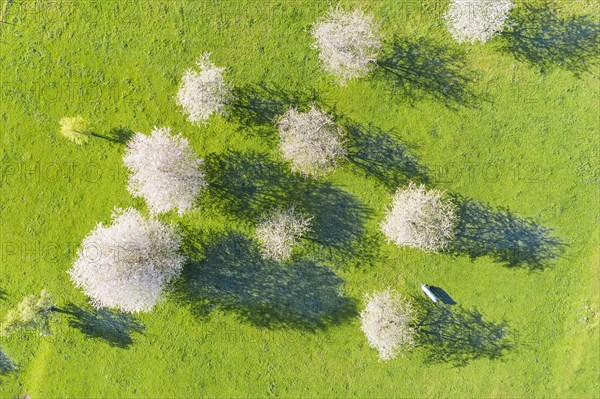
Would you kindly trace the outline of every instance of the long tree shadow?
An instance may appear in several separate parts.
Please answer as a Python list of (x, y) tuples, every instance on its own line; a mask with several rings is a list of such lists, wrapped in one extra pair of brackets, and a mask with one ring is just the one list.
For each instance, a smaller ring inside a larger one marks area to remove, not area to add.
[(357, 251), (356, 247), (365, 236), (364, 222), (368, 215), (368, 210), (352, 195), (330, 183), (308, 179), (296, 173), (291, 172), (285, 164), (272, 160), (265, 154), (254, 152), (231, 152), (209, 155), (206, 159), (206, 168), (209, 179), (209, 188), (205, 197), (208, 206), (216, 208), (239, 219), (255, 222), (261, 215), (278, 207), (294, 205), (298, 209), (313, 217), (311, 232), (304, 238), (319, 247), (338, 252), (338, 259), (345, 258), (344, 264), (368, 263), (378, 247), (374, 246), (370, 251)]
[(133, 136), (134, 132), (129, 129), (121, 127), (117, 127), (119, 128), (114, 128), (109, 131), (105, 133), (98, 133), (100, 132), (90, 130), (85, 132), (86, 135), (97, 138), (106, 140), (113, 143), (118, 144), (124, 144)]
[(265, 260), (251, 240), (238, 232), (213, 238), (211, 243), (205, 246), (204, 259), (187, 265), (180, 279), (176, 282), (173, 294), (176, 300), (188, 305), (197, 316), (204, 317), (214, 308), (233, 312), (242, 320), (257, 326), (271, 328), (290, 328), (306, 330), (321, 329), (333, 324), (338, 324), (356, 315), (356, 306), (353, 300), (343, 295), (341, 289), (344, 281), (332, 271), (309, 260), (300, 260), (283, 265)]
[(132, 333), (142, 333), (145, 328), (142, 324), (137, 321), (133, 315), (110, 310), (105, 308), (97, 309), (85, 309), (69, 303), (65, 308), (57, 311), (70, 315), (69, 325), (74, 328), (78, 329), (89, 338), (103, 340), (113, 347), (126, 348), (133, 344)]
[(476, 310), (467, 310), (458, 305), (451, 307), (440, 304), (436, 304), (426, 299), (418, 298), (417, 303), (421, 322), (419, 326), (419, 346), (425, 350), (427, 363), (448, 363), (458, 367), (463, 366), (474, 360), (482, 358), (493, 359), (499, 358), (507, 351), (514, 348), (515, 344), (506, 322), (497, 323), (485, 320), (482, 314)]
[(16, 370), (16, 367), (14, 362), (0, 349), (0, 375), (4, 375)]
[(476, 81), (476, 74), (468, 67), (464, 53), (457, 49), (446, 45), (440, 45), (429, 39), (421, 37), (415, 39), (411, 38), (401, 39), (396, 38), (387, 55), (377, 62), (376, 75), (389, 82), (396, 92), (404, 95), (407, 100), (415, 101), (430, 97), (451, 108), (458, 106), (475, 106), (479, 97), (472, 88), (472, 84)]
[(488, 256), (508, 267), (524, 267), (532, 270), (544, 268), (548, 266), (563, 253), (564, 245), (560, 239), (551, 235), (551, 230), (538, 224), (531, 220), (521, 218), (513, 214), (507, 209), (501, 208), (497, 210), (486, 204), (458, 197), (460, 220), (455, 230), (455, 237), (448, 251), (457, 254), (467, 254), (473, 259), (484, 256)]
[(123, 127), (116, 127), (111, 129), (108, 133), (108, 137), (110, 137), (111, 141), (122, 144), (126, 143), (134, 134), (135, 133), (131, 130), (127, 128)]
[(347, 123), (346, 127), (348, 134), (347, 148), (348, 152), (347, 159), (354, 165), (364, 170), (367, 174), (375, 177), (389, 188), (395, 189), (399, 186), (411, 181), (426, 183), (429, 180), (426, 167), (420, 164), (416, 158), (410, 154), (409, 146), (388, 133), (372, 125), (367, 126)]
[(262, 136), (271, 137), (276, 130), (274, 123), (277, 116), (282, 115), (289, 107), (302, 107), (318, 101), (318, 96), (316, 92), (307, 90), (301, 91), (292, 91), (278, 85), (270, 83), (261, 82), (259, 83), (251, 84), (241, 87), (235, 89), (235, 100), (229, 113), (229, 118), (241, 126), (244, 131), (249, 131), (257, 135)]
[(546, 72), (554, 68), (561, 68), (578, 74), (590, 71), (593, 65), (598, 65), (598, 60), (600, 40), (600, 24), (589, 15), (561, 17), (553, 5), (547, 3), (542, 5), (525, 4), (515, 9), (509, 27), (502, 33), (503, 41), (502, 47), (504, 51), (511, 53), (519, 60), (539, 67), (542, 72)]

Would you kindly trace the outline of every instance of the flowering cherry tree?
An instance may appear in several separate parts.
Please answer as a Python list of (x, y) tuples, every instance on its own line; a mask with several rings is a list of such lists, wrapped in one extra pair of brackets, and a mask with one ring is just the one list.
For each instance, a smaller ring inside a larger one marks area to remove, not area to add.
[(335, 124), (330, 116), (312, 106), (308, 112), (299, 112), (297, 108), (291, 108), (278, 119), (280, 142), (280, 148), (284, 158), (292, 163), (292, 169), (306, 175), (312, 175), (316, 176), (326, 174), (334, 169), (339, 158), (346, 154), (342, 130)]
[(442, 200), (443, 192), (438, 190), (426, 190), (423, 185), (417, 187), (412, 181), (406, 189), (399, 188), (395, 194), (392, 205), (387, 214), (386, 218), (381, 225), (381, 229), (389, 241), (401, 246), (410, 246), (430, 252), (436, 251), (446, 248), (453, 237), (454, 226), (457, 218), (454, 204)]
[(300, 238), (310, 230), (311, 218), (298, 211), (293, 206), (288, 208), (280, 208), (271, 213), (265, 215), (257, 227), (256, 234), (259, 243), (264, 257), (270, 259), (277, 261), (285, 261), (291, 258), (293, 247), (297, 245)]
[(373, 66), (377, 58), (378, 52), (382, 46), (379, 37), (375, 32), (374, 22), (372, 17), (363, 13), (360, 9), (356, 9), (352, 12), (347, 12), (338, 6), (325, 18), (317, 22), (313, 28), (312, 34), (315, 41), (314, 46), (319, 52), (319, 56), (327, 71), (337, 77), (342, 84), (348, 80), (354, 78), (366, 76)]
[(233, 91), (231, 86), (225, 81), (224, 76), (225, 68), (216, 67), (210, 60), (210, 53), (204, 53), (197, 62), (200, 71), (188, 69), (185, 73), (176, 97), (176, 102), (188, 116), (188, 120), (193, 123), (205, 123), (212, 114), (223, 115), (227, 115), (226, 108), (233, 97)]
[(174, 136), (170, 134), (170, 128), (154, 128), (150, 136), (138, 133), (129, 141), (124, 158), (124, 163), (132, 172), (129, 179), (128, 188), (131, 194), (145, 199), (151, 212), (157, 214), (166, 212), (177, 208), (180, 215), (192, 208), (196, 199), (203, 188), (207, 186), (205, 174), (202, 169), (203, 159), (198, 158), (190, 148), (188, 140), (180, 135)]
[(378, 350), (380, 360), (388, 360), (393, 358), (403, 351), (410, 349), (414, 346), (416, 337), (417, 329), (414, 324), (416, 313), (411, 303), (393, 291), (387, 290), (366, 296), (366, 308), (360, 313), (361, 328), (366, 336), (370, 346)]
[(69, 272), (72, 281), (90, 297), (93, 305), (98, 308), (102, 307), (115, 308), (125, 312), (150, 311), (159, 299), (166, 285), (181, 273), (185, 258), (180, 252), (181, 237), (173, 228), (157, 220), (144, 218), (136, 209), (129, 208), (125, 210), (114, 210), (112, 224), (108, 227), (99, 222), (96, 227), (85, 239), (72, 268)]
[(455, 39), (459, 42), (485, 42), (502, 30), (509, 16), (510, 11), (514, 6), (512, 0), (451, 0), (449, 8), (444, 17), (450, 32)]

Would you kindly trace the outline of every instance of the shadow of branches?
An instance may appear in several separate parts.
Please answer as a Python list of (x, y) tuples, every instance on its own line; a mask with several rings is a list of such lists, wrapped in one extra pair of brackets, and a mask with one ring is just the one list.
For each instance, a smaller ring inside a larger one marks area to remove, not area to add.
[(366, 126), (356, 124), (346, 123), (348, 135), (347, 147), (348, 151), (347, 159), (354, 165), (362, 169), (368, 174), (375, 177), (389, 188), (394, 189), (410, 181), (426, 183), (428, 179), (426, 166), (420, 164), (416, 158), (409, 154), (409, 147), (393, 136), (372, 125)]
[(113, 347), (128, 348), (133, 342), (132, 333), (142, 333), (145, 329), (143, 325), (137, 321), (133, 315), (102, 308), (97, 310), (93, 309), (85, 309), (69, 303), (64, 309), (58, 310), (71, 316), (69, 323), (70, 326), (78, 329), (84, 334), (90, 338), (103, 340)]
[(352, 195), (330, 183), (313, 180), (289, 171), (287, 165), (270, 159), (267, 155), (256, 152), (244, 152), (230, 151), (223, 154), (212, 154), (206, 157), (206, 170), (209, 177), (209, 186), (205, 198), (208, 207), (216, 207), (225, 213), (233, 215), (238, 219), (254, 222), (264, 213), (281, 206), (294, 204), (296, 208), (313, 217), (312, 230), (305, 238), (315, 245), (340, 252), (348, 263), (359, 260), (355, 257), (362, 257), (360, 261), (366, 263), (365, 257), (373, 255), (373, 250), (360, 253), (353, 248), (365, 235), (364, 221), (368, 216), (368, 210)]
[(318, 96), (316, 92), (307, 90), (301, 91), (300, 90), (292, 91), (275, 84), (269, 83), (262, 82), (254, 84), (250, 84), (239, 88), (235, 88), (235, 101), (232, 105), (229, 115), (229, 119), (242, 126), (244, 131), (250, 131), (255, 134), (261, 136), (272, 136), (276, 131), (275, 120), (277, 116), (281, 115), (289, 108), (295, 106), (300, 107), (308, 105), (314, 102), (318, 102)]
[(131, 130), (127, 128), (123, 127), (115, 127), (110, 130), (108, 134), (108, 137), (110, 137), (112, 141), (122, 144), (126, 143), (135, 133)]
[(501, 208), (496, 210), (484, 203), (458, 198), (460, 219), (455, 231), (455, 237), (448, 251), (458, 254), (467, 254), (473, 259), (483, 256), (488, 256), (508, 267), (524, 267), (532, 270), (545, 268), (555, 259), (561, 256), (564, 246), (561, 240), (551, 235), (551, 230), (538, 224), (533, 221), (516, 216), (507, 209)]
[(545, 72), (557, 67), (579, 74), (584, 72), (588, 72), (593, 65), (597, 65), (600, 45), (600, 24), (588, 15), (561, 17), (551, 4), (547, 3), (542, 5), (527, 4), (514, 10), (510, 26), (502, 33), (503, 41), (503, 50), (511, 53), (519, 60), (539, 67), (541, 71)]
[(16, 367), (13, 361), (0, 349), (0, 375), (4, 375), (16, 370)]
[(213, 237), (210, 243), (205, 245), (204, 259), (187, 265), (181, 277), (175, 284), (173, 294), (178, 301), (188, 305), (197, 316), (204, 317), (214, 308), (234, 312), (240, 319), (260, 327), (314, 330), (340, 323), (356, 314), (356, 306), (353, 300), (344, 296), (341, 292), (343, 280), (332, 271), (309, 260), (299, 260), (283, 265), (263, 259), (258, 249), (250, 239), (239, 233), (233, 233)]
[(121, 127), (117, 127), (119, 128), (114, 128), (109, 131), (105, 133), (100, 133), (96, 131), (89, 130), (85, 134), (89, 135), (89, 136), (105, 140), (117, 144), (125, 144), (135, 133), (129, 129)]
[[(408, 146), (400, 142), (391, 135), (373, 126), (363, 126), (354, 124), (342, 116), (336, 115), (335, 120), (348, 129), (349, 161), (357, 166), (374, 175), (387, 185), (392, 186), (405, 182), (410, 178), (417, 181), (426, 181), (427, 177), (423, 166), (418, 164), (417, 160), (408, 154)], [(275, 123), (276, 117), (283, 114), (289, 107), (296, 106), (302, 108), (320, 102), (316, 91), (291, 91), (276, 85), (265, 83), (258, 83), (236, 89), (236, 99), (229, 117), (246, 130), (262, 136), (275, 137), (276, 128)]]
[(476, 75), (467, 65), (464, 53), (455, 48), (437, 44), (430, 39), (422, 38), (414, 38), (396, 39), (388, 53), (377, 64), (376, 75), (389, 82), (396, 92), (400, 92), (408, 100), (412, 102), (429, 97), (453, 109), (458, 105), (463, 106), (474, 106), (479, 98), (471, 88), (476, 79)]
[(426, 299), (419, 298), (417, 302), (421, 320), (419, 338), (419, 346), (425, 350), (428, 363), (449, 363), (456, 367), (463, 366), (474, 360), (481, 358), (496, 359), (515, 346), (506, 322), (496, 323), (484, 320), (483, 314), (476, 310), (467, 310), (458, 305), (451, 307), (434, 303)]

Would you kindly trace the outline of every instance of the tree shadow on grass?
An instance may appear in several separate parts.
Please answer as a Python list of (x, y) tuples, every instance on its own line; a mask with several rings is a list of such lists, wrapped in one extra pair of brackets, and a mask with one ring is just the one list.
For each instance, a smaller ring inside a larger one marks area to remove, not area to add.
[(316, 245), (339, 253), (346, 263), (368, 263), (367, 257), (374, 256), (372, 251), (356, 251), (355, 247), (365, 236), (364, 222), (368, 215), (368, 210), (352, 195), (330, 183), (313, 180), (289, 171), (287, 165), (270, 159), (267, 155), (256, 152), (241, 152), (231, 151), (223, 154), (209, 155), (206, 159), (206, 170), (209, 177), (209, 186), (205, 197), (210, 206), (216, 207), (225, 213), (250, 222), (256, 222), (261, 215), (279, 207), (293, 205), (299, 210), (313, 217), (311, 232), (304, 238)]
[(249, 131), (256, 135), (266, 137), (271, 137), (276, 132), (275, 121), (278, 116), (283, 114), (289, 107), (304, 107), (314, 102), (318, 102), (318, 97), (316, 91), (292, 91), (275, 84), (269, 83), (261, 82), (256, 84), (250, 84), (240, 88), (235, 88), (235, 101), (232, 105), (229, 115), (230, 120), (234, 121), (245, 131)]
[(187, 265), (180, 279), (176, 282), (173, 294), (177, 300), (190, 306), (193, 312), (199, 317), (205, 317), (214, 308), (233, 312), (241, 319), (257, 326), (271, 328), (292, 328), (310, 331), (341, 323), (356, 314), (356, 307), (353, 300), (344, 296), (341, 292), (343, 280), (332, 271), (309, 260), (299, 260), (283, 265), (263, 259), (258, 249), (251, 240), (238, 232), (211, 238), (211, 243), (205, 245), (204, 259)]
[(403, 143), (393, 136), (372, 125), (366, 126), (355, 124), (347, 123), (348, 140), (347, 144), (348, 152), (347, 159), (354, 165), (364, 170), (367, 174), (375, 177), (389, 188), (395, 189), (399, 186), (411, 181), (425, 183), (429, 181), (426, 167), (420, 164), (416, 158), (409, 153), (410, 149), (408, 145)]
[(101, 139), (106, 140), (113, 143), (120, 144), (124, 144), (133, 136), (134, 132), (126, 128), (118, 127), (120, 128), (115, 128), (111, 129), (108, 133), (100, 133), (96, 131), (87, 131), (84, 133), (92, 137)]
[(458, 305), (451, 308), (441, 304), (436, 304), (424, 298), (419, 298), (417, 302), (421, 320), (419, 336), (419, 346), (425, 350), (427, 363), (449, 363), (456, 367), (465, 366), (471, 361), (483, 358), (492, 360), (500, 357), (507, 351), (514, 348), (515, 344), (506, 322), (495, 323), (485, 320), (482, 314), (476, 310), (467, 310)]
[(476, 80), (476, 74), (468, 68), (464, 53), (457, 49), (446, 45), (439, 45), (428, 38), (416, 38), (396, 39), (387, 55), (377, 62), (376, 76), (380, 77), (389, 82), (394, 89), (408, 100), (412, 102), (428, 98), (432, 98), (450, 108), (455, 108), (459, 106), (474, 106), (478, 101), (478, 97), (472, 89), (472, 85)]
[(0, 289), (0, 300), (5, 300), (7, 296), (6, 290), (5, 292), (3, 289)]
[(89, 338), (100, 339), (106, 342), (111, 346), (126, 349), (133, 343), (132, 333), (142, 333), (145, 328), (142, 324), (137, 321), (133, 315), (103, 308), (99, 309), (85, 309), (69, 303), (65, 308), (59, 311), (71, 316), (69, 323), (70, 326), (78, 329)]
[(503, 41), (502, 50), (511, 53), (520, 61), (539, 67), (542, 73), (549, 71), (555, 68), (561, 68), (572, 72), (577, 75), (589, 71), (593, 66), (598, 65), (600, 42), (600, 24), (589, 15), (561, 17), (553, 5), (548, 3), (541, 5), (525, 4), (514, 11), (509, 28), (502, 32)]
[(16, 369), (15, 363), (0, 349), (0, 375), (4, 375), (9, 373), (15, 371)]
[(551, 235), (551, 230), (538, 224), (531, 220), (520, 218), (504, 208), (496, 210), (484, 203), (458, 198), (460, 219), (455, 230), (455, 237), (450, 246), (449, 251), (456, 254), (467, 254), (473, 259), (484, 256), (488, 256), (507, 267), (523, 267), (531, 270), (542, 269), (548, 266), (556, 259), (562, 255), (564, 245), (560, 239)]
[(123, 127), (117, 127), (111, 129), (108, 134), (108, 138), (109, 136), (114, 142), (122, 144), (126, 143), (135, 133), (131, 130), (127, 128)]

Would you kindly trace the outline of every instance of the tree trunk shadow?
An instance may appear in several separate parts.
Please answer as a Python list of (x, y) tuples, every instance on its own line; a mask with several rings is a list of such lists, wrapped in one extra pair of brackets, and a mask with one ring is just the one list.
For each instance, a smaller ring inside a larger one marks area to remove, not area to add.
[(11, 372), (16, 371), (16, 366), (13, 360), (11, 359), (0, 349), (0, 376), (3, 375), (7, 374)]
[(173, 292), (174, 298), (181, 303), (189, 306), (198, 317), (205, 317), (215, 308), (234, 313), (241, 320), (260, 327), (276, 329), (287, 328), (311, 331), (326, 328), (331, 325), (339, 324), (356, 314), (354, 301), (341, 293), (343, 280), (327, 267), (321, 266), (310, 260), (297, 260), (283, 265), (263, 259), (258, 249), (253, 242), (241, 234), (234, 233), (210, 238), (210, 243), (205, 243), (204, 259), (187, 265), (181, 277), (176, 283)]
[(399, 140), (393, 135), (374, 126), (366, 126), (345, 122), (348, 133), (348, 152), (347, 159), (354, 165), (364, 170), (367, 175), (372, 175), (389, 188), (395, 190), (398, 186), (406, 184), (410, 181), (425, 183), (429, 181), (426, 167), (418, 162), (417, 158), (410, 154), (410, 147)]
[(318, 96), (315, 91), (303, 90), (299, 90), (293, 91), (278, 85), (271, 83), (262, 82), (254, 84), (250, 84), (235, 89), (235, 100), (229, 113), (229, 119), (238, 124), (243, 131), (262, 137), (271, 138), (275, 136), (277, 129), (275, 125), (276, 118), (284, 113), (291, 107), (305, 107), (313, 103), (318, 102)]
[(331, 251), (339, 252), (338, 260), (346, 259), (344, 263), (363, 264), (367, 263), (366, 257), (371, 257), (378, 247), (374, 247), (369, 251), (356, 251), (355, 248), (367, 234), (364, 224), (370, 211), (360, 203), (356, 197), (332, 184), (311, 179), (290, 171), (287, 165), (271, 159), (263, 153), (230, 151), (223, 154), (212, 154), (206, 157), (206, 170), (209, 177), (209, 185), (202, 206), (206, 209), (212, 208), (225, 214), (233, 215), (236, 219), (254, 223), (265, 213), (282, 206), (294, 206), (300, 211), (312, 216), (312, 231), (304, 237), (311, 242), (311, 248), (316, 245), (329, 251), (328, 258), (332, 259)]
[(551, 235), (551, 230), (531, 220), (521, 218), (513, 214), (507, 209), (501, 208), (497, 210), (486, 204), (459, 197), (454, 198), (459, 204), (459, 221), (455, 231), (455, 236), (448, 251), (455, 254), (466, 254), (472, 259), (487, 256), (507, 267), (521, 267), (536, 270), (545, 268), (562, 255), (565, 246), (560, 239)]
[(492, 360), (500, 357), (506, 352), (514, 348), (515, 343), (506, 322), (497, 323), (484, 320), (484, 316), (478, 310), (467, 310), (458, 305), (451, 308), (441, 304), (436, 304), (424, 298), (418, 298), (417, 307), (420, 314), (419, 337), (418, 346), (426, 352), (427, 363), (448, 363), (456, 367), (464, 366), (475, 359), (486, 358)]
[(133, 344), (132, 333), (142, 333), (145, 328), (142, 324), (137, 321), (133, 315), (103, 308), (99, 309), (88, 309), (80, 307), (70, 303), (63, 309), (57, 309), (57, 311), (70, 316), (69, 325), (74, 328), (78, 329), (89, 338), (103, 340), (111, 346), (125, 349)]
[(542, 73), (548, 72), (556, 68), (560, 68), (573, 72), (576, 76), (589, 71), (598, 64), (600, 43), (600, 24), (590, 15), (585, 15), (565, 17), (560, 16), (557, 7), (549, 2), (541, 5), (526, 4), (514, 10), (509, 26), (501, 35), (503, 39), (501, 46), (502, 50), (511, 54), (520, 61), (538, 67)]
[(477, 76), (467, 65), (465, 56), (463, 52), (447, 45), (440, 45), (427, 38), (396, 38), (388, 52), (378, 63), (379, 68), (376, 69), (375, 76), (387, 81), (396, 92), (412, 103), (427, 98), (431, 98), (453, 109), (459, 106), (474, 107), (480, 99), (471, 86), (476, 80)]

